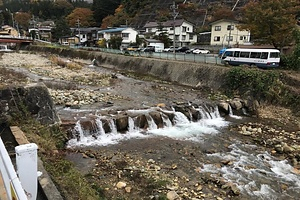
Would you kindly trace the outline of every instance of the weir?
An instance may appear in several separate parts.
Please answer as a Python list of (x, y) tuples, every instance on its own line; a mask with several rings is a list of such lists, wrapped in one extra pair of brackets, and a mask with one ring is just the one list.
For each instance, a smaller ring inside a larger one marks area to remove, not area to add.
[[(120, 115), (99, 115), (99, 113), (95, 116), (90, 114), (79, 119), (76, 123), (72, 131), (73, 135), (73, 139), (70, 140), (69, 144), (73, 144), (77, 143), (81, 145), (85, 143), (89, 143), (94, 140), (98, 140), (102, 137), (109, 137), (110, 134), (113, 135), (117, 134), (124, 135), (138, 132), (142, 134), (151, 135), (151, 132), (162, 129), (177, 127), (193, 126), (192, 123), (200, 124), (208, 130), (212, 127), (214, 123), (206, 124), (208, 120), (221, 119), (218, 107), (213, 105), (185, 105), (183, 106), (172, 106), (168, 108), (152, 107), (153, 108), (135, 110), (119, 111)], [(213, 127), (210, 131), (217, 132)]]

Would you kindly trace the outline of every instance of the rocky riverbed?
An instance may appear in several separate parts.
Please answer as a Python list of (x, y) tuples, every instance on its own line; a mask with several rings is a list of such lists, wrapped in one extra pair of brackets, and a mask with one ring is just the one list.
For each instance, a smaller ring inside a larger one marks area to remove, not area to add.
[[(228, 118), (232, 123), (227, 128), (223, 130), (224, 134), (217, 136), (207, 136), (201, 144), (189, 141), (178, 140), (165, 137), (126, 140), (115, 145), (94, 147), (74, 148), (67, 149), (67, 159), (72, 160), (81, 172), (89, 178), (91, 183), (105, 194), (108, 199), (159, 199), (163, 197), (171, 199), (259, 199), (258, 197), (243, 193), (236, 183), (227, 179), (220, 173), (205, 172), (205, 166), (212, 165), (218, 169), (233, 165), (239, 161), (227, 158), (212, 160), (207, 156), (220, 152), (230, 152), (233, 148), (233, 141), (240, 141), (244, 145), (256, 145), (255, 152), (267, 152), (281, 161), (286, 160), (292, 165), (290, 172), (299, 177), (300, 163), (300, 121), (289, 109), (266, 105), (258, 107), (257, 113), (259, 118), (248, 117), (237, 123), (234, 118)], [(113, 71), (92, 65), (90, 60), (60, 58), (67, 62), (79, 64), (82, 68), (76, 70), (58, 64), (51, 59), (51, 55), (32, 54), (27, 52), (5, 53), (1, 55), (1, 71), (0, 75), (1, 87), (36, 82), (42, 82), (47, 85), (63, 121), (75, 117), (61, 108), (65, 107), (94, 110), (105, 108), (120, 110), (147, 108), (163, 103), (167, 105), (190, 102), (199, 103), (209, 101), (210, 96), (228, 103), (227, 97), (199, 89), (185, 87), (143, 76), (138, 79), (129, 73)], [(291, 199), (298, 199), (297, 193), (289, 190), (288, 185), (283, 183), (279, 186), (280, 190), (287, 193)], [(245, 168), (256, 168), (255, 166), (248, 164)]]

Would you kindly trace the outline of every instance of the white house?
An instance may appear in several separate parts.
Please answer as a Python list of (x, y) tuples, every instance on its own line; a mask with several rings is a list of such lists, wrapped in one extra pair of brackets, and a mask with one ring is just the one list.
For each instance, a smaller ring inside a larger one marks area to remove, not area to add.
[(185, 46), (190, 44), (191, 43), (196, 43), (197, 41), (197, 37), (195, 33), (194, 32), (194, 26), (193, 24), (182, 19), (177, 19), (179, 20), (171, 20), (164, 22), (150, 22), (146, 23), (144, 27), (146, 32), (145, 33), (147, 34), (152, 33), (156, 35), (158, 35), (161, 33), (166, 33), (172, 41), (173, 40), (175, 39), (175, 46)]
[(210, 23), (211, 27), (211, 38), (210, 43), (211, 45), (230, 46), (234, 46), (245, 45), (250, 44), (250, 31), (246, 30), (239, 30), (237, 26), (239, 24), (238, 21), (223, 19)]
[(138, 34), (138, 32), (132, 28), (126, 27), (122, 27), (118, 28), (111, 28), (103, 30), (98, 31), (98, 39), (100, 40), (103, 38), (107, 40), (107, 41), (111, 39), (113, 37), (121, 37), (122, 39), (122, 45), (123, 47), (127, 47), (130, 43), (135, 43), (136, 41), (136, 37)]

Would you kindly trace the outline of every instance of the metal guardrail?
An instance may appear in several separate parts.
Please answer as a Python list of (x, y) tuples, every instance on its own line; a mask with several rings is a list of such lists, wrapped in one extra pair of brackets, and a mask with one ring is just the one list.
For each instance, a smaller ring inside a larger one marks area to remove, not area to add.
[(99, 51), (108, 53), (119, 54), (138, 57), (157, 58), (159, 59), (170, 60), (185, 61), (199, 63), (208, 63), (212, 64), (223, 65), (221, 62), (221, 58), (216, 54), (195, 54), (175, 53), (175, 54), (171, 52), (150, 52), (134, 51), (130, 51), (114, 49), (103, 48), (89, 47), (74, 47), (72, 48), (77, 48), (91, 50)]
[(24, 191), (20, 181), (14, 169), (13, 165), (6, 149), (1, 138), (0, 139), (0, 174), (6, 191), (7, 199), (11, 200), (14, 199), (19, 200), (23, 200), (28, 199), (27, 196)]

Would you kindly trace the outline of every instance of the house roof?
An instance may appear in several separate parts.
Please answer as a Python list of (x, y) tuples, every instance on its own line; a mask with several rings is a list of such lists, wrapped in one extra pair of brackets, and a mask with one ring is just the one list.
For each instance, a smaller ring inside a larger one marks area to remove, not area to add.
[(190, 23), (188, 22), (183, 19), (179, 19), (177, 20), (170, 20), (163, 22), (159, 23), (155, 22), (149, 22), (145, 24), (144, 28), (152, 28), (161, 26), (166, 27), (170, 27), (174, 25), (174, 21), (175, 22), (175, 26), (179, 26), (183, 24), (183, 22), (185, 22)]
[(98, 33), (108, 33), (117, 32), (121, 32), (126, 29), (128, 28), (110, 28), (112, 29), (107, 29), (99, 31)]
[(214, 21), (210, 23), (209, 24), (209, 25), (213, 25), (221, 22), (226, 22), (239, 23), (239, 21), (235, 20), (225, 19), (222, 19)]

